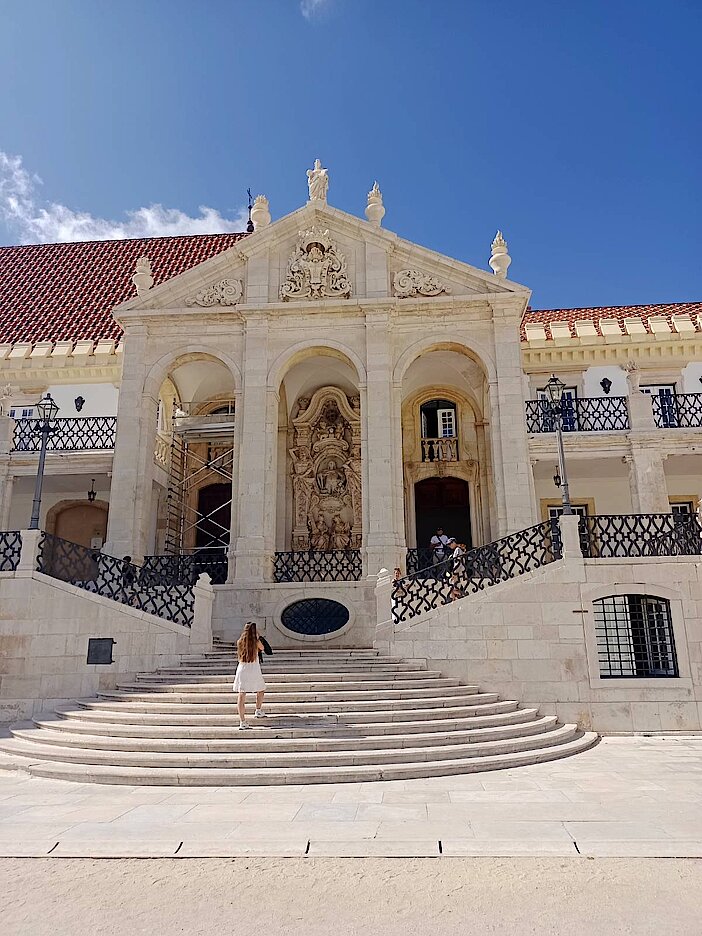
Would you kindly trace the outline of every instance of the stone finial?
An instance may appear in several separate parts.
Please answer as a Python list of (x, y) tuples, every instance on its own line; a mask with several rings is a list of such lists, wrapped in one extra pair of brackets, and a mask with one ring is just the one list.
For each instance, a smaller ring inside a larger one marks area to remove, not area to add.
[(154, 280), (151, 269), (150, 262), (148, 257), (143, 257), (137, 260), (135, 273), (132, 277), (132, 281), (135, 286), (139, 296), (146, 293), (153, 286)]
[(508, 253), (507, 243), (499, 229), (491, 245), (491, 255), (489, 263), (495, 275), (502, 278), (506, 278), (508, 268), (512, 261)]
[(322, 167), (320, 160), (316, 158), (313, 169), (307, 170), (309, 194), (309, 200), (326, 203), (329, 183), (328, 169)]
[(10, 404), (9, 402), (12, 398), (15, 392), (15, 388), (9, 383), (0, 388), (0, 416), (5, 416), (9, 415)]
[(627, 381), (630, 393), (640, 391), (640, 385), (641, 375), (638, 363), (633, 360), (629, 360), (623, 365), (627, 375)]
[(383, 217), (385, 213), (385, 209), (383, 203), (382, 193), (380, 189), (377, 181), (375, 181), (373, 186), (367, 197), (367, 206), (365, 210), (366, 217), (368, 221), (376, 226), (380, 226)]
[(253, 223), (254, 230), (258, 230), (271, 224), (271, 216), (269, 208), (269, 201), (265, 195), (259, 195), (255, 197), (251, 211), (251, 219)]

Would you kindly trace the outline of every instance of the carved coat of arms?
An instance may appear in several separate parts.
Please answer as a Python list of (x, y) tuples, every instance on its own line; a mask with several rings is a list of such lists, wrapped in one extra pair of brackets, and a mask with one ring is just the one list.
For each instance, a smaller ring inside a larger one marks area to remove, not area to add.
[(331, 239), (328, 231), (313, 229), (301, 233), (294, 252), (289, 260), (285, 279), (280, 287), (280, 298), (286, 300), (336, 298), (349, 298), (351, 294), (351, 284), (347, 274), (346, 260)]

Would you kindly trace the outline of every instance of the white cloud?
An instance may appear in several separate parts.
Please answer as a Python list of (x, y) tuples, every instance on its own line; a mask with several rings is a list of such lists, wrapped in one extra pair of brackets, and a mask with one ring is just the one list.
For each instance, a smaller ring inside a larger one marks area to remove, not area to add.
[(87, 212), (77, 211), (59, 203), (43, 201), (37, 196), (42, 180), (24, 168), (21, 156), (12, 156), (0, 150), (0, 218), (20, 239), (21, 243), (41, 243), (151, 237), (190, 234), (204, 234), (243, 231), (248, 216), (245, 209), (241, 209), (232, 221), (224, 217), (215, 209), (201, 205), (199, 216), (192, 217), (179, 209), (155, 204), (125, 212), (126, 218), (120, 221), (96, 217)]
[(301, 12), (304, 17), (309, 20), (327, 3), (327, 0), (301, 0), (300, 7)]

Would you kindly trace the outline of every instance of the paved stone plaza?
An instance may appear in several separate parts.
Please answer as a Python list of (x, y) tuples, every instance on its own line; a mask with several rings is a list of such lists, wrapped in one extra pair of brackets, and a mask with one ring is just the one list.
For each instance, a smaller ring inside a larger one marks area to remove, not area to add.
[(702, 737), (607, 738), (589, 751), (552, 763), (462, 776), (377, 783), (267, 787), (190, 788), (109, 786), (29, 778), (12, 770), (9, 757), (0, 764), (0, 857), (148, 857), (152, 858), (265, 857), (383, 857), (518, 856), (587, 858), (618, 857), (702, 858)]

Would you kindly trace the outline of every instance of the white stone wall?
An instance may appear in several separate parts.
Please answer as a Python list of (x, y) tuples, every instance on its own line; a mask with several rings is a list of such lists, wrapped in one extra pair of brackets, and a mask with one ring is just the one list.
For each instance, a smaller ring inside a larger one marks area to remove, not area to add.
[[(370, 647), (374, 640), (376, 617), (374, 591), (375, 579), (363, 582), (274, 583), (259, 585), (215, 586), (215, 600), (212, 623), (213, 633), (227, 640), (238, 639), (247, 620), (254, 620), (273, 648), (307, 647)], [(349, 623), (341, 631), (320, 637), (311, 637), (289, 633), (281, 624), (281, 614), (288, 605), (306, 598), (324, 598), (339, 602), (350, 610)]]
[[(378, 625), (375, 646), (383, 652), (427, 660), (430, 666), (484, 689), (558, 715), (561, 720), (603, 733), (702, 730), (702, 562), (658, 558), (633, 560), (563, 560), (397, 626), (387, 622)], [(600, 678), (591, 601), (608, 594), (642, 593), (669, 598), (680, 676), (676, 678)]]
[[(118, 681), (129, 681), (136, 673), (177, 664), (183, 655), (191, 652), (191, 630), (101, 597), (36, 572), (27, 574), (0, 573), (0, 721), (17, 721), (76, 698), (93, 696), (98, 690), (113, 689)], [(86, 664), (89, 637), (114, 637), (113, 664), (97, 666)]]

